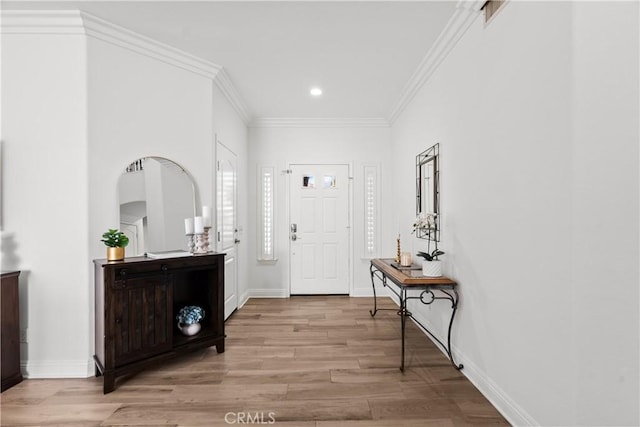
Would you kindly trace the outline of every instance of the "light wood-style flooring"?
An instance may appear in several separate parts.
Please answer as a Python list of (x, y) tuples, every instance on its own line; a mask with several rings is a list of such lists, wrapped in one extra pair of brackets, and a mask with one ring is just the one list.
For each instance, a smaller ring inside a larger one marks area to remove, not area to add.
[[(26, 380), (1, 394), (0, 419), (3, 426), (41, 425), (80, 426), (151, 425), (186, 426), (257, 425), (330, 427), (337, 426), (441, 426), (509, 424), (463, 375), (454, 369), (446, 358), (412, 322), (408, 322), (406, 368), (404, 374), (399, 370), (400, 346), (400, 324), (396, 311), (382, 311), (371, 319), (372, 298), (354, 298), (334, 296), (303, 296), (286, 299), (251, 299), (226, 322), (226, 353), (219, 354), (212, 348), (170, 361), (132, 376), (117, 379), (115, 392), (103, 396), (101, 378), (50, 380)], [(391, 300), (381, 299), (382, 307), (395, 308)]]

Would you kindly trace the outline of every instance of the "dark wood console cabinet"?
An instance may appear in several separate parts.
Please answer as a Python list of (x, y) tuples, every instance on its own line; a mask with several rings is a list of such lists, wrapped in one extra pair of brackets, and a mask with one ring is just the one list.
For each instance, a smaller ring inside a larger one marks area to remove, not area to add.
[[(104, 375), (103, 392), (107, 394), (115, 388), (115, 378), (121, 375), (137, 372), (151, 364), (183, 353), (215, 345), (218, 353), (224, 352), (224, 254), (213, 253), (193, 256), (159, 259), (152, 259), (144, 257), (134, 257), (119, 261), (94, 260), (95, 272), (95, 352), (96, 376)], [(183, 306), (196, 305), (202, 307), (205, 312), (201, 331), (193, 336), (184, 336), (177, 327), (176, 314)]]
[(20, 335), (19, 312), (19, 271), (12, 272), (2, 272), (0, 280), (0, 301), (1, 305), (0, 318), (0, 349), (1, 391), (4, 391), (13, 386), (19, 383), (23, 380), (20, 364)]

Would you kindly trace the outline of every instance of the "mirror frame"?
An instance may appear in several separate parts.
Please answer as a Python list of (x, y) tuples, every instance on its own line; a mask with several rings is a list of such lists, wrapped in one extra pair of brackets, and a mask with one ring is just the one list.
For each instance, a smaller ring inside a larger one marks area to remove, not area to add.
[(423, 171), (425, 166), (433, 161), (433, 188), (431, 189), (433, 196), (432, 205), (433, 203), (435, 218), (435, 226), (434, 230), (426, 231), (420, 229), (416, 230), (416, 236), (419, 238), (439, 242), (440, 240), (440, 180), (439, 176), (440, 172), (439, 165), (440, 161), (439, 156), (439, 143), (437, 143), (416, 156), (416, 217), (422, 213), (423, 200), (429, 193), (427, 188), (423, 184), (424, 180)]
[[(192, 213), (191, 217), (195, 217), (197, 212), (197, 195), (195, 179), (183, 166), (175, 161), (165, 157), (152, 155), (141, 157), (127, 165), (120, 177), (129, 172), (141, 171), (143, 168), (144, 160), (151, 159), (157, 160), (159, 164), (170, 163), (177, 167), (188, 179), (191, 186), (192, 194)], [(121, 224), (122, 219), (120, 191), (118, 189), (118, 218), (119, 224)], [(144, 256), (150, 251), (148, 247), (145, 243)], [(118, 188), (120, 188), (121, 178), (118, 179)], [(158, 250), (153, 250), (153, 252), (160, 251)]]

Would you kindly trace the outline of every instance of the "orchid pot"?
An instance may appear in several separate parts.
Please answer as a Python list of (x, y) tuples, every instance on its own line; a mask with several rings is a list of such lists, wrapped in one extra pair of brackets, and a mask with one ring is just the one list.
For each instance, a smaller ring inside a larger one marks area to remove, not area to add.
[(424, 260), (422, 263), (422, 272), (423, 276), (428, 277), (442, 277), (442, 262), (438, 260), (434, 260), (430, 261)]

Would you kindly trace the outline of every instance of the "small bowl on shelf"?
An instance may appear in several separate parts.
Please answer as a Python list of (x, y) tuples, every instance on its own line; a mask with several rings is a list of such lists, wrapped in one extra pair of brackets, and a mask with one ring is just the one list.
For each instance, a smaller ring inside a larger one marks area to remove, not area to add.
[(188, 336), (192, 336), (197, 334), (201, 329), (201, 324), (199, 323), (186, 324), (182, 323), (178, 323), (178, 328), (182, 333), (183, 335)]

